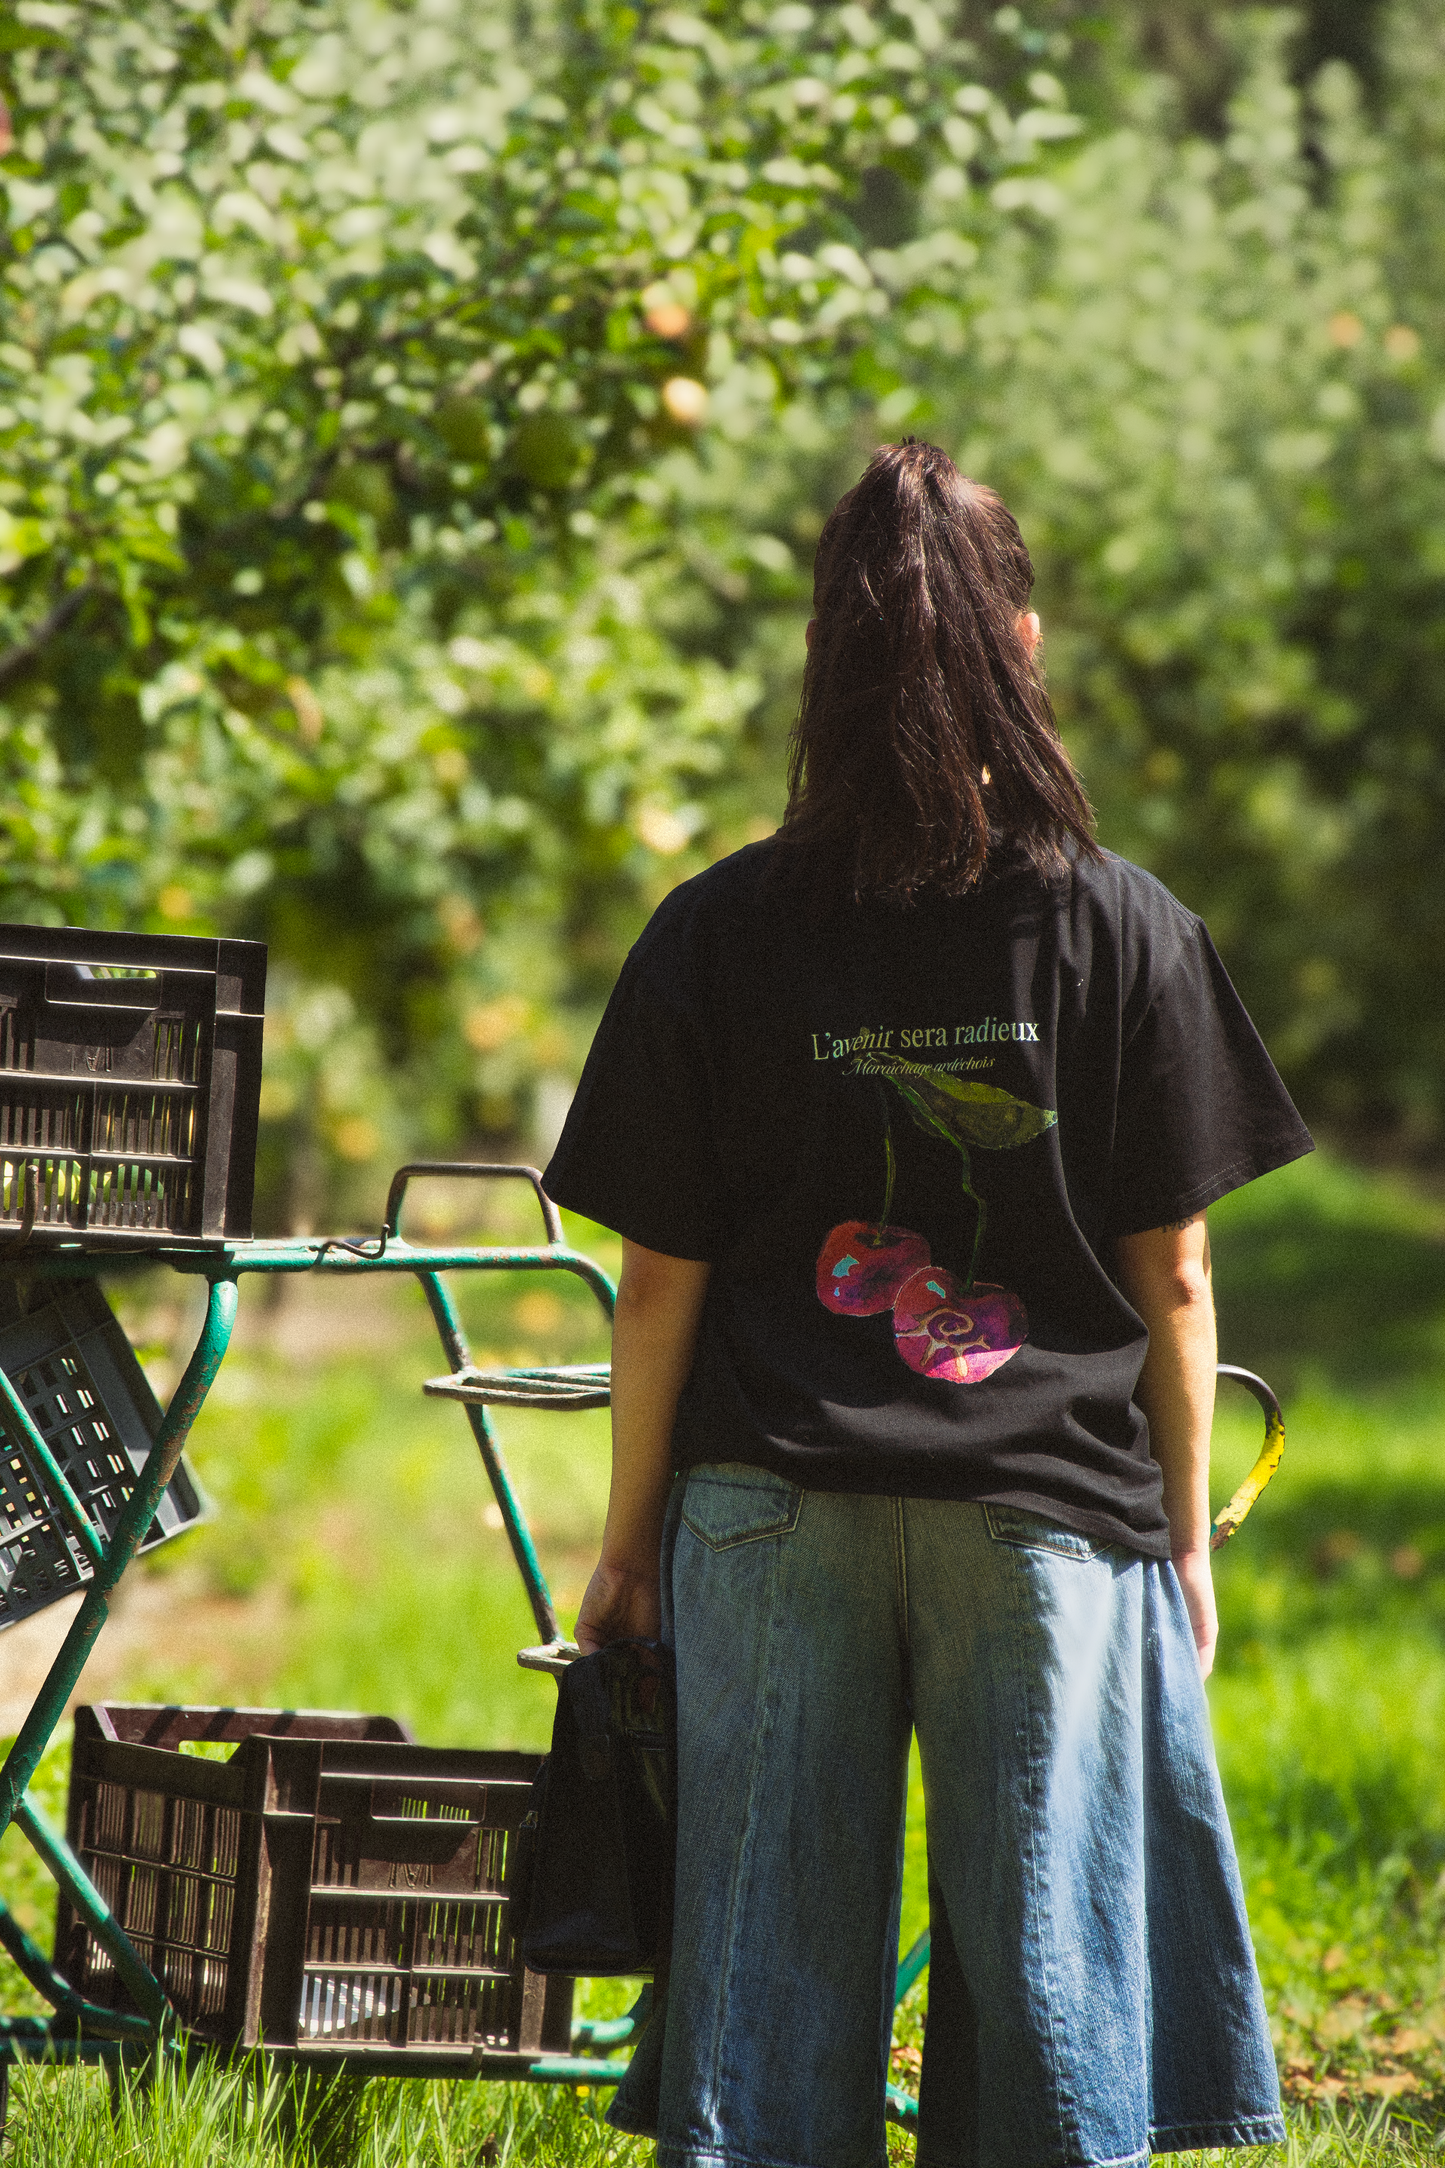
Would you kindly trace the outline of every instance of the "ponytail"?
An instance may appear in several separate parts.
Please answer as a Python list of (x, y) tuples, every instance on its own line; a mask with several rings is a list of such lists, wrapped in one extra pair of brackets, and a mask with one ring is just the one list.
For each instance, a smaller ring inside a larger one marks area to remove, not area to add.
[(1009, 840), (1042, 874), (1062, 869), (1070, 846), (1096, 857), (1088, 799), (1058, 735), (1050, 703), (1018, 625), (1033, 584), (1033, 568), (1016, 522), (993, 491), (961, 476), (944, 452), (912, 439), (878, 449), (859, 483), (836, 505), (819, 540), (815, 569), (815, 627), (791, 749), (784, 842), (817, 873), (845, 879), (852, 893), (906, 901), (922, 890), (956, 896), (977, 883), (998, 843)]

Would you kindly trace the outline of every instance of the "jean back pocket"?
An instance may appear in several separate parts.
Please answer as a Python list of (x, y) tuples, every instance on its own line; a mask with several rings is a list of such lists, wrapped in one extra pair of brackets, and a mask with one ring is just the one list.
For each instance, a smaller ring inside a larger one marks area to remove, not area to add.
[(681, 1520), (694, 1536), (715, 1551), (790, 1533), (797, 1524), (802, 1502), (802, 1490), (770, 1472), (744, 1464), (730, 1463), (699, 1466), (688, 1473)]
[(992, 1540), (1019, 1548), (1043, 1551), (1087, 1561), (1114, 1547), (1104, 1539), (1093, 1537), (1065, 1527), (1031, 1510), (1005, 1504), (985, 1502), (983, 1510)]

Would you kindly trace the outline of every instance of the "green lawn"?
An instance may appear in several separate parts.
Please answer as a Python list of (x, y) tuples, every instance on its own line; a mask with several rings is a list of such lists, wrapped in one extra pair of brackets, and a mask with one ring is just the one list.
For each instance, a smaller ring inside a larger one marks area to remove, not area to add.
[[(1283, 1473), (1217, 1566), (1224, 1636), (1210, 1696), (1300, 2160), (1377, 2159), (1385, 2149), (1434, 2158), (1445, 2097), (1445, 1439), (1438, 1407), (1445, 1376), (1445, 1209), (1397, 1184), (1318, 1159), (1275, 1176), (1213, 1213), (1224, 1353), (1266, 1372), (1285, 1392), (1289, 1439)], [(266, 1317), (254, 1282), (242, 1294), (248, 1320), (196, 1433), (193, 1458), (218, 1507), (213, 1522), (146, 1567), (134, 1614), (154, 1621), (109, 1692), (358, 1707), (402, 1714), (422, 1739), (455, 1744), (545, 1744), (553, 1689), (512, 1660), (534, 1631), (460, 1410), (421, 1397), (420, 1380), (443, 1367), (418, 1292), (399, 1284), (359, 1316), (348, 1288)], [(306, 2110), (281, 2113), (260, 2088), (217, 2079), (121, 2106), (135, 2128), (113, 2131), (104, 2087), (90, 2077), (53, 2074), (17, 2079), (11, 2132), (15, 2160), (268, 2161), (296, 2153)], [(474, 2087), (371, 2086), (320, 2152), (389, 2164), (644, 2157), (595, 2123), (596, 2100)], [(606, 1491), (606, 1417), (513, 1415), (500, 1428), (563, 1612), (581, 1597)], [(583, 1359), (605, 1349), (585, 1290), (517, 1279), (464, 1289), (467, 1327), (478, 1350)], [(1221, 1499), (1252, 1461), (1260, 1428), (1252, 1402), (1222, 1397), (1216, 1444)], [(45, 1939), (45, 1888), (13, 1833), (0, 1857), (0, 1884)], [(127, 1316), (138, 1341), (165, 1336), (167, 1288), (128, 1292)], [(904, 1938), (923, 1923), (922, 1831), (911, 1826)], [(899, 2074), (908, 2078), (922, 1990), (900, 2028)], [(46, 1789), (63, 1801), (64, 1743), (43, 1772)]]

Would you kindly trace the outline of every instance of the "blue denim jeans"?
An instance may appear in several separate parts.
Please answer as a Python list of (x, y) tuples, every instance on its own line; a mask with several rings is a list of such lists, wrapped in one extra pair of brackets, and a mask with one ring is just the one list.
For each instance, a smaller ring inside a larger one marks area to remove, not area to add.
[(674, 1495), (663, 1552), (679, 1687), (679, 1833), (674, 1948), (664, 2012), (644, 2036), (611, 2114), (619, 2128), (656, 2132), (661, 2168), (881, 2168), (910, 1732), (918, 1733), (926, 1796), (933, 1944), (918, 2140), (919, 2168), (1055, 2168), (1142, 2160), (1152, 2151), (1268, 2143), (1283, 2137), (1275, 2069), (1188, 1621), (1173, 1569), (1008, 1507), (801, 1491), (762, 1470), (730, 1464), (694, 1470)]

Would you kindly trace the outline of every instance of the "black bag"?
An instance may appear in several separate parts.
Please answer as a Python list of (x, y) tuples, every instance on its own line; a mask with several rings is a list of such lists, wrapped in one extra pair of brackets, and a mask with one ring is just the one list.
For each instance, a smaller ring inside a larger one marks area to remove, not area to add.
[(675, 1683), (672, 1653), (655, 1642), (630, 1640), (575, 1659), (561, 1675), (551, 1751), (536, 1780), (511, 1888), (511, 1924), (520, 1933), (524, 1963), (533, 1972), (587, 1975), (628, 1974), (654, 1970), (667, 1935), (671, 1901), (674, 1789)]

